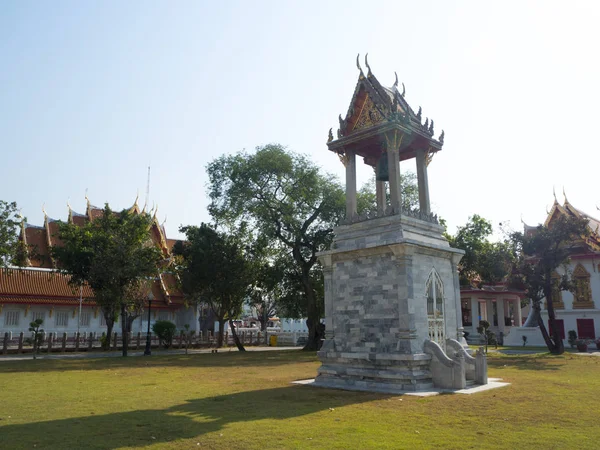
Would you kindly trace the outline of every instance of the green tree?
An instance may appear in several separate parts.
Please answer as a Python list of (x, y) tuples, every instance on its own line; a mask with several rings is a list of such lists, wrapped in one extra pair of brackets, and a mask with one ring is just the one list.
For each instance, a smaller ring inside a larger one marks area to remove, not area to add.
[(344, 214), (344, 190), (334, 178), (323, 173), (305, 157), (288, 151), (278, 143), (257, 148), (254, 153), (241, 152), (235, 155), (225, 155), (208, 164), (210, 206), (209, 210), (217, 224), (232, 224), (242, 221), (246, 221), (282, 246), (288, 249), (295, 263), (305, 300), (309, 338), (305, 349), (316, 349), (320, 338), (318, 327), (323, 309), (320, 298), (315, 292), (314, 268), (317, 264), (317, 253), (329, 248), (333, 238), (333, 228)]
[(499, 242), (490, 242), (489, 239), (493, 232), (492, 225), (489, 221), (476, 214), (468, 219), (468, 223), (458, 228), (455, 236), (445, 235), (452, 247), (464, 250), (465, 254), (459, 265), (460, 285), (467, 285), (475, 283), (484, 284), (495, 284), (506, 279), (509, 274), (515, 261), (516, 253), (513, 240), (509, 238)]
[(43, 323), (43, 319), (39, 318), (34, 321), (30, 322), (29, 331), (32, 332), (32, 338), (27, 340), (32, 343), (33, 347), (33, 359), (36, 359), (41, 347), (43, 343), (44, 331), (41, 327)]
[(126, 210), (119, 213), (114, 212), (106, 204), (102, 215), (81, 227), (71, 223), (60, 223), (58, 235), (64, 245), (53, 247), (52, 253), (57, 262), (60, 271), (70, 276), (70, 284), (78, 287), (86, 283), (93, 289), (95, 300), (102, 310), (107, 324), (107, 335), (106, 346), (109, 347), (113, 326), (120, 312), (123, 340), (123, 356), (127, 356), (127, 334), (131, 316), (135, 311), (139, 315), (140, 298), (137, 294), (147, 286), (148, 280), (156, 277), (162, 257), (158, 248), (152, 243), (149, 232), (153, 220), (149, 214), (132, 214)]
[[(552, 277), (553, 272), (561, 266), (566, 266), (573, 248), (581, 246), (589, 232), (587, 219), (563, 216), (559, 216), (556, 220), (550, 223), (548, 227), (540, 225), (532, 232), (526, 233), (516, 232), (511, 235), (516, 247), (520, 252), (513, 275), (513, 283), (524, 290), (531, 303), (532, 309), (525, 325), (534, 326), (531, 321), (536, 320), (549, 351), (554, 354), (562, 354), (564, 350), (564, 344), (559, 329), (556, 325), (556, 318), (552, 295), (554, 281)], [(541, 300), (546, 299), (550, 327), (553, 335), (549, 335), (541, 316)], [(564, 276), (560, 279), (558, 289), (563, 290), (573, 290), (570, 274), (566, 269)]]
[(15, 202), (8, 202), (0, 200), (0, 265), (6, 266), (11, 263), (13, 263), (18, 254), (18, 228), (17, 205)]
[(160, 344), (166, 349), (170, 348), (172, 344), (177, 329), (175, 324), (167, 320), (160, 320), (153, 323), (152, 330), (159, 339)]
[(479, 259), (485, 248), (488, 243), (488, 239), (492, 232), (492, 227), (491, 222), (476, 214), (468, 218), (467, 224), (458, 228), (456, 234), (453, 236), (446, 235), (452, 247), (464, 250), (465, 254), (461, 260), (459, 267), (460, 279), (461, 285), (466, 285), (478, 277)]
[(180, 257), (177, 269), (181, 280), (184, 293), (190, 298), (195, 299), (201, 298), (213, 311), (219, 324), (219, 329), (217, 347), (223, 346), (224, 326), (228, 320), (237, 348), (241, 351), (245, 351), (235, 331), (233, 320), (240, 316), (244, 302), (252, 284), (254, 275), (251, 251), (241, 241), (240, 236), (216, 231), (210, 226), (203, 223), (200, 227), (194, 226), (181, 227), (180, 231), (186, 235), (186, 241), (178, 241), (174, 247), (173, 252)]
[[(412, 172), (407, 172), (400, 175), (400, 189), (402, 193), (401, 201), (403, 210), (414, 210), (419, 208), (419, 198), (417, 180), (416, 174)], [(360, 214), (366, 213), (370, 216), (374, 216), (377, 211), (376, 192), (376, 182), (375, 175), (357, 191), (357, 212)], [(389, 189), (386, 189), (386, 199), (389, 204)]]

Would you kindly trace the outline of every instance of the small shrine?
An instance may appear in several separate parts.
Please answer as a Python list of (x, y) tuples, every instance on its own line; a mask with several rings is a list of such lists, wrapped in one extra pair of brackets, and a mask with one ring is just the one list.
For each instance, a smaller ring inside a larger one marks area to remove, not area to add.
[[(331, 250), (318, 254), (324, 269), (326, 338), (318, 355), (322, 363), (314, 383), (318, 386), (393, 393), (424, 390), (433, 388), (464, 389), (468, 382), (482, 384), (488, 382), (484, 355), (473, 358), (466, 350), (462, 322), (457, 265), (465, 252), (450, 247), (443, 235), (444, 230), (430, 206), (427, 168), (434, 154), (443, 149), (444, 131), (435, 138), (434, 121), (423, 117), (421, 107), (416, 113), (406, 102), (404, 84), (400, 92), (397, 74), (392, 87), (384, 87), (374, 75), (365, 56), (366, 76), (357, 58), (358, 80), (345, 118), (340, 115), (336, 140), (331, 129), (327, 144), (329, 150), (337, 154), (346, 168), (346, 220), (334, 230), (335, 237)], [(377, 211), (369, 215), (358, 215), (356, 167), (358, 157), (374, 169), (376, 177)], [(419, 209), (403, 208), (400, 180), (400, 162), (416, 158), (419, 198)]]

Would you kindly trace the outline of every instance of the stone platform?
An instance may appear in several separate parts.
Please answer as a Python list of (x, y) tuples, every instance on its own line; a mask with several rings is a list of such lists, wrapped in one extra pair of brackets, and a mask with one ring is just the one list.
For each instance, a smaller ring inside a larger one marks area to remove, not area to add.
[(434, 384), (430, 367), (432, 356), (424, 351), (424, 342), (433, 339), (443, 344), (449, 338), (466, 345), (462, 336), (459, 287), (456, 266), (464, 252), (450, 247), (443, 235), (443, 228), (436, 223), (398, 214), (360, 221), (336, 228), (332, 250), (320, 253), (319, 258), (324, 269), (325, 295), (326, 338), (318, 356), (323, 363), (313, 384), (325, 387), (393, 393), (413, 392), (433, 389)]
[[(385, 393), (397, 395), (406, 395), (422, 397), (426, 397), (444, 394), (457, 394), (470, 395), (507, 386), (508, 386), (512, 383), (502, 382), (502, 378), (489, 378), (487, 384), (483, 385), (477, 385), (469, 386), (463, 389), (441, 389), (432, 387), (419, 391), (400, 391), (395, 389), (392, 391), (380, 390), (374, 391), (370, 388), (362, 389), (359, 386), (352, 388), (345, 387), (341, 389), (348, 390), (374, 392)], [(309, 386), (328, 387), (315, 383), (315, 379), (307, 379), (305, 380), (299, 380), (292, 382), (292, 384)]]

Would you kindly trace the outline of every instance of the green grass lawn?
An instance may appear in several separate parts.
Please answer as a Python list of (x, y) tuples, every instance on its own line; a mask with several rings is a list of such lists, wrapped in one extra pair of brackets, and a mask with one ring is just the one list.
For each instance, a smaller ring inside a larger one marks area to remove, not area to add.
[(513, 385), (473, 395), (443, 395), (426, 398), (349, 392), (290, 385), (290, 381), (314, 377), (319, 364), (314, 354), (297, 351), (231, 353), (76, 360), (49, 360), (0, 362), (0, 449), (75, 449), (157, 448), (178, 449), (219, 448), (227, 449), (280, 448), (350, 449), (369, 448), (410, 449), (443, 448), (509, 449), (528, 448), (553, 449), (600, 449), (600, 358), (568, 354), (560, 357), (544, 355), (490, 356), (489, 376), (502, 378)]

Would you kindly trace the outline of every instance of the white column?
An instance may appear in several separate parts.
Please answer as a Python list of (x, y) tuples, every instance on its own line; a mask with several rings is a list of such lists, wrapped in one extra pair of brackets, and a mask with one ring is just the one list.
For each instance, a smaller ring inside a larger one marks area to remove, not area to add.
[(505, 324), (504, 320), (505, 312), (505, 300), (503, 299), (498, 299), (497, 297), (496, 301), (497, 305), (498, 327), (499, 332), (505, 333)]
[(416, 157), (417, 175), (418, 181), (419, 203), (421, 213), (430, 213), (430, 205), (428, 185), (428, 177), (426, 159), (426, 154), (425, 150), (418, 150)]
[[(382, 217), (385, 213), (386, 205), (386, 200), (385, 181), (378, 181), (377, 178), (375, 183), (376, 187), (376, 195), (377, 215)], [(376, 177), (377, 177), (377, 168), (376, 165), (373, 169)]]
[(386, 203), (385, 182), (383, 181), (376, 181), (376, 193), (377, 207), (377, 211), (379, 216), (383, 216), (385, 212), (386, 207)]
[(395, 136), (394, 139), (389, 141), (387, 146), (388, 166), (389, 179), (390, 197), (390, 202), (395, 214), (400, 214), (401, 208), (400, 176), (399, 155), (399, 143)]
[(477, 298), (475, 297), (471, 297), (471, 312), (472, 318), (471, 323), (472, 321), (472, 335), (475, 335), (477, 332), (477, 328), (479, 325), (479, 303)]
[(346, 179), (346, 218), (349, 219), (357, 215), (357, 206), (356, 165), (356, 160), (354, 152), (346, 151), (345, 155)]
[(515, 319), (515, 326), (521, 327), (522, 325), (522, 316), (521, 303), (520, 298), (518, 298), (514, 301)]
[(488, 322), (490, 323), (490, 327), (493, 327), (493, 304), (492, 299), (486, 299), (485, 304), (486, 302), (486, 313), (485, 317)]

